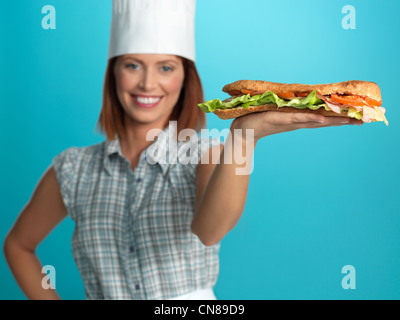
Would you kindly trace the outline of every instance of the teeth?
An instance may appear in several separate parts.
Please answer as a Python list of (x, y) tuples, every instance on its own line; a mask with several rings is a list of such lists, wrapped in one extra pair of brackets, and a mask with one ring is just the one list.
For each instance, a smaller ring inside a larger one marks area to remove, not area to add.
[(142, 97), (136, 96), (137, 101), (144, 104), (153, 104), (157, 102), (162, 98), (158, 97)]

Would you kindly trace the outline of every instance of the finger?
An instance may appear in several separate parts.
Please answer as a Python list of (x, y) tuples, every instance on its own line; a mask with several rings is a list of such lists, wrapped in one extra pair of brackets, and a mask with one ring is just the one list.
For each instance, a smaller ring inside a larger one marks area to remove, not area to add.
[(300, 123), (323, 123), (326, 121), (326, 117), (323, 116), (323, 115), (308, 113), (291, 113), (291, 122), (295, 124)]
[(347, 124), (354, 125), (354, 124), (361, 125), (363, 124), (363, 121), (352, 118), (346, 117), (326, 117), (326, 119), (327, 121), (323, 124), (328, 125), (343, 125)]
[(336, 126), (349, 124), (352, 125), (361, 125), (364, 123), (362, 120), (358, 120), (354, 118), (344, 117), (328, 116), (324, 116), (316, 114), (306, 113), (292, 113), (292, 123), (296, 124), (297, 123), (301, 124), (307, 122), (314, 127), (315, 124), (322, 127), (329, 126)]
[(265, 112), (265, 116), (264, 120), (272, 123), (281, 125), (284, 124), (288, 125), (293, 124), (305, 123), (312, 122), (323, 122), (325, 118), (323, 115), (308, 113), (288, 112), (270, 111)]
[(319, 127), (338, 126), (345, 125), (362, 125), (364, 121), (351, 118), (341, 117), (326, 117), (326, 119), (323, 123), (319, 124)]
[(301, 123), (293, 124), (297, 127), (302, 128), (318, 128), (335, 126), (350, 125), (362, 125), (363, 121), (347, 117), (335, 117), (329, 116), (324, 118), (325, 119), (321, 122), (317, 121), (312, 121), (305, 123)]
[(349, 124), (350, 122), (350, 118), (346, 117), (326, 117), (326, 119), (322, 124), (325, 126), (333, 126)]
[(365, 123), (361, 120), (353, 119), (351, 119), (349, 124), (354, 125), (362, 125)]

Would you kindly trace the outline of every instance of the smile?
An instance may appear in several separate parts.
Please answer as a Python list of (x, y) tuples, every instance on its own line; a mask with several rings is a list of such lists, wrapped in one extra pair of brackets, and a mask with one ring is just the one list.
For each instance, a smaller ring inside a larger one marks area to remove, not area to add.
[(136, 103), (139, 107), (143, 107), (148, 108), (156, 106), (162, 98), (163, 97), (157, 96), (142, 96), (132, 95), (132, 97)]

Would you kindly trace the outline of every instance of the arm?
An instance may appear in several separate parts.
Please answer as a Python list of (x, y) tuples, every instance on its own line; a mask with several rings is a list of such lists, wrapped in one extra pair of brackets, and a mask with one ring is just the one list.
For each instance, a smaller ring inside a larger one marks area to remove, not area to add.
[(66, 217), (67, 211), (63, 202), (56, 176), (53, 168), (50, 168), (44, 175), (38, 184), (29, 202), (24, 208), (6, 238), (3, 247), (6, 260), (17, 282), (26, 296), (30, 299), (60, 299), (54, 289), (43, 290), (41, 283), (44, 276), (41, 272), (42, 266), (34, 251), (38, 245), (50, 232), (54, 227)]
[[(249, 182), (249, 174), (245, 175), (237, 174), (237, 169), (244, 167), (237, 160), (241, 158), (234, 155), (236, 148), (241, 146), (241, 150), (247, 150), (244, 158), (246, 166), (251, 165), (252, 158), (257, 141), (261, 138), (277, 133), (290, 131), (302, 128), (316, 128), (349, 124), (362, 124), (362, 121), (339, 117), (325, 117), (321, 115), (309, 113), (285, 113), (268, 111), (260, 113), (251, 114), (237, 118), (232, 122), (229, 135), (233, 143), (229, 143), (229, 136), (221, 153), (219, 164), (208, 164), (200, 163), (197, 168), (196, 179), (196, 210), (192, 224), (192, 232), (196, 234), (203, 243), (208, 246), (219, 242), (237, 224), (244, 210)], [(252, 141), (247, 141), (248, 137), (233, 133), (235, 129), (253, 129), (254, 137)]]

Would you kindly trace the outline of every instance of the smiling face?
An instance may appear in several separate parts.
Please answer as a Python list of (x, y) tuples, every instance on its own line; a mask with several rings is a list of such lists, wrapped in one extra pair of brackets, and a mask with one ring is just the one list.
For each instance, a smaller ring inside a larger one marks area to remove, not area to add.
[(125, 112), (125, 121), (136, 124), (152, 124), (160, 126), (168, 121), (170, 115), (179, 98), (184, 79), (184, 68), (181, 58), (173, 55), (149, 54), (132, 54), (118, 57), (114, 68), (117, 96)]

